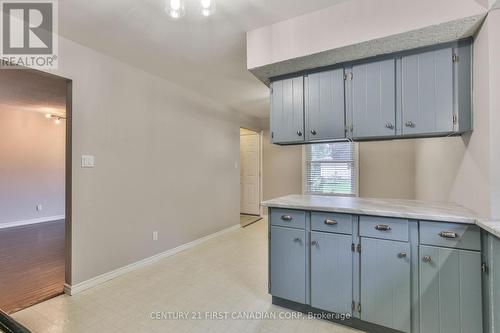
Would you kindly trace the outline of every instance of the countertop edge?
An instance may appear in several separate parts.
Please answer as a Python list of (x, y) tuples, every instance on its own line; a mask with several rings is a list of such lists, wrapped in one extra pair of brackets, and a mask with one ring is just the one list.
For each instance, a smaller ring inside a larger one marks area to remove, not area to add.
[(442, 222), (449, 222), (465, 224), (477, 224), (477, 220), (473, 218), (444, 215), (434, 216), (415, 213), (402, 213), (390, 211), (368, 210), (359, 210), (355, 209), (331, 207), (317, 206), (306, 206), (282, 204), (262, 204), (262, 207), (305, 210), (314, 210), (326, 212), (342, 213), (360, 215), (377, 216), (384, 217), (405, 218), (409, 219)]

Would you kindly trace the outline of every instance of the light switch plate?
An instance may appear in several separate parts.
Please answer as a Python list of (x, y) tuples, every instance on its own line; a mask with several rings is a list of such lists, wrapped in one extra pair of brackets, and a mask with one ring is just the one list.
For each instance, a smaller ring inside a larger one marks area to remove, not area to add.
[(82, 155), (81, 158), (81, 167), (84, 168), (91, 168), (95, 167), (95, 157), (92, 155)]

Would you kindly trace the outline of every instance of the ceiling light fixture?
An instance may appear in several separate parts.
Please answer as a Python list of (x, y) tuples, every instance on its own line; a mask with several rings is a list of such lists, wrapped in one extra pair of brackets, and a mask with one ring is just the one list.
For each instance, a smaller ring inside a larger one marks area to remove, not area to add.
[(202, 9), (202, 15), (205, 16), (209, 16), (213, 14), (215, 12), (216, 8), (215, 0), (200, 0), (201, 5)]
[(165, 11), (166, 11), (168, 15), (175, 19), (179, 19), (185, 15), (185, 1), (183, 0), (165, 0)]
[(66, 117), (57, 115), (49, 114), (45, 114), (45, 117), (49, 119), (56, 119), (54, 120), (55, 124), (59, 125), (61, 122), (61, 121), (66, 119)]

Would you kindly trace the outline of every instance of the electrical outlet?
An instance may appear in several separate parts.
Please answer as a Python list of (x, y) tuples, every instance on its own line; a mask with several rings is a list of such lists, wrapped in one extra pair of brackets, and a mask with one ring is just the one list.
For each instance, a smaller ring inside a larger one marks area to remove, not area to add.
[(36, 207), (36, 211), (42, 211), (43, 207), (42, 204), (37, 204)]
[(156, 241), (158, 240), (158, 231), (154, 231), (153, 234), (153, 240)]

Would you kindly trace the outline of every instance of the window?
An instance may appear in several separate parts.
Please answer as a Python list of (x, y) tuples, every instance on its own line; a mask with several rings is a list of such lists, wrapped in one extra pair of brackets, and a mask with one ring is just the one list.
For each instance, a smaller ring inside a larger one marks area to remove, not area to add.
[(339, 143), (311, 144), (305, 146), (305, 192), (308, 194), (317, 194), (340, 195), (357, 196), (358, 191), (357, 183), (358, 173), (357, 169), (358, 163), (357, 143), (341, 142)]

